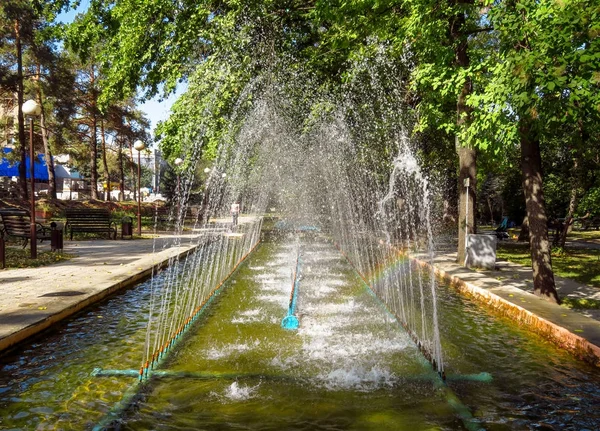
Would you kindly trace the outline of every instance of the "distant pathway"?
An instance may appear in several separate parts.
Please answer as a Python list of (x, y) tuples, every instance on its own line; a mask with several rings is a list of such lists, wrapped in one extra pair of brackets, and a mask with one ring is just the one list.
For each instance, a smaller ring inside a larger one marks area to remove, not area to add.
[(569, 239), (565, 242), (567, 247), (580, 248), (586, 248), (591, 249), (600, 250), (600, 239)]

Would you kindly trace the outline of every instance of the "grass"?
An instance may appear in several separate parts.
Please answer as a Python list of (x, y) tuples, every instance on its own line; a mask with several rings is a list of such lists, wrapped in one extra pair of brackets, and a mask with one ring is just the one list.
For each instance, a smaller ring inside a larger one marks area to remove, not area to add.
[(30, 249), (28, 248), (24, 249), (15, 247), (6, 247), (6, 268), (26, 268), (46, 266), (59, 262), (68, 260), (72, 258), (72, 256), (68, 254), (48, 251), (38, 251), (37, 255), (37, 259), (30, 259)]
[[(592, 240), (596, 240), (600, 239), (600, 230), (591, 229), (587, 230), (580, 230), (576, 228), (570, 231), (568, 235), (568, 240), (579, 239)], [(509, 228), (507, 231), (511, 238), (517, 238), (521, 230), (520, 225), (519, 227)], [(496, 229), (496, 226), (486, 225), (479, 225), (478, 229), (482, 231), (491, 231)]]
[(586, 230), (588, 231), (581, 230), (577, 230), (573, 229), (568, 235), (568, 239), (584, 239), (588, 240), (593, 239), (600, 239), (600, 230)]
[(591, 299), (587, 298), (576, 298), (566, 297), (562, 299), (562, 306), (571, 309), (600, 309), (600, 300)]
[[(558, 249), (553, 252), (552, 259), (552, 264), (554, 272), (558, 276), (571, 279), (591, 286), (600, 288), (600, 250), (588, 249), (577, 249), (567, 248), (566, 250)], [(531, 266), (531, 258), (528, 246), (527, 244), (514, 244), (498, 243), (497, 258), (503, 259), (526, 266)]]

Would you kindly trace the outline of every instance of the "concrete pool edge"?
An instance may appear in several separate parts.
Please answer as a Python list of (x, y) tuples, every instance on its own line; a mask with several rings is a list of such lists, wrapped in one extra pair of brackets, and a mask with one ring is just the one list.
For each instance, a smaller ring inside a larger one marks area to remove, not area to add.
[[(600, 322), (582, 315), (574, 311), (550, 303), (530, 293), (512, 286), (500, 286), (496, 283), (488, 283), (485, 287), (477, 285), (452, 272), (468, 271), (468, 276), (485, 285), (487, 281), (493, 281), (484, 275), (455, 264), (445, 268), (438, 262), (433, 261), (433, 270), (436, 276), (446, 281), (458, 291), (497, 313), (511, 319), (520, 326), (545, 338), (561, 349), (565, 349), (580, 359), (596, 367), (600, 367), (600, 347), (582, 335), (574, 334), (573, 329), (582, 332), (593, 332), (600, 335)], [(417, 257), (411, 256), (411, 260), (424, 267), (431, 268), (432, 264)], [(564, 325), (551, 320), (553, 317), (565, 320)], [(522, 306), (508, 298), (513, 298), (522, 300)], [(542, 317), (540, 311), (547, 316)]]
[(118, 280), (104, 288), (98, 291), (89, 294), (74, 303), (70, 304), (63, 308), (59, 308), (56, 312), (49, 313), (45, 315), (41, 314), (30, 323), (0, 339), (0, 356), (18, 347), (23, 343), (29, 340), (52, 327), (56, 324), (70, 317), (88, 307), (105, 299), (113, 294), (130, 287), (147, 279), (155, 272), (165, 268), (174, 260), (179, 260), (187, 256), (198, 248), (201, 244), (194, 244), (194, 245), (182, 247), (173, 247), (175, 253), (169, 253), (158, 261), (139, 269), (136, 273)]

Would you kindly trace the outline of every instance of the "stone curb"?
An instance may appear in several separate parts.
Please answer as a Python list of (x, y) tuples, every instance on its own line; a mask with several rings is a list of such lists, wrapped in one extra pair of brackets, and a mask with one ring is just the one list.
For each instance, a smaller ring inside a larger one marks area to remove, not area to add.
[[(600, 368), (600, 348), (586, 339), (557, 324), (537, 315), (532, 312), (485, 289), (463, 280), (458, 276), (449, 273), (445, 270), (438, 267), (434, 262), (433, 269), (436, 276), (449, 282), (452, 287), (503, 316), (510, 318), (521, 326), (540, 335), (553, 343), (557, 346), (570, 352), (580, 359)], [(431, 268), (431, 264), (411, 256), (413, 261), (424, 267)], [(524, 291), (520, 291), (524, 295), (536, 296)]]
[(188, 255), (198, 248), (200, 244), (198, 244), (171, 256), (165, 258), (161, 261), (143, 269), (135, 274), (121, 280), (99, 292), (90, 295), (84, 298), (80, 301), (55, 313), (46, 316), (32, 324), (29, 325), (0, 339), (0, 355), (1, 355), (14, 348), (52, 326), (91, 305), (98, 302), (119, 291), (127, 288), (149, 278), (153, 272), (165, 268), (173, 259), (180, 260)]

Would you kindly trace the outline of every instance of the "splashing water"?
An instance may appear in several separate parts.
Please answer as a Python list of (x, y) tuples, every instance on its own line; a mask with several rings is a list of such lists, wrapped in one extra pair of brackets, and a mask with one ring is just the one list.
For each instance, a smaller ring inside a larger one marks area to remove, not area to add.
[(325, 375), (321, 373), (318, 377), (326, 388), (332, 390), (347, 389), (351, 389), (363, 392), (368, 392), (385, 387), (392, 387), (397, 383), (398, 379), (390, 370), (380, 368), (374, 365), (370, 368), (366, 368), (362, 366), (357, 366), (334, 370)]
[(256, 392), (260, 386), (260, 384), (254, 386), (246, 385), (241, 385), (236, 381), (229, 385), (226, 389), (223, 398), (232, 401), (243, 401), (248, 400), (256, 396)]

